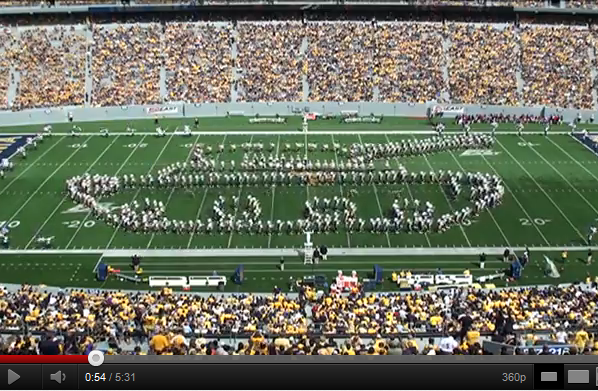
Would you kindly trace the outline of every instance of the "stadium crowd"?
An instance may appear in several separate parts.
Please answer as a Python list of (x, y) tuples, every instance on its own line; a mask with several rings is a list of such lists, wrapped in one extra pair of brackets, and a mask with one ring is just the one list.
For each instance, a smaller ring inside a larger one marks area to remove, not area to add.
[(522, 62), (522, 76), (525, 83), (523, 90), (523, 104), (528, 105), (539, 105), (548, 102), (557, 107), (591, 108), (593, 106), (590, 56), (586, 54), (591, 45), (594, 38), (587, 29), (579, 29), (575, 27), (548, 27), (524, 26), (521, 32)]
[(11, 59), (20, 76), (13, 108), (17, 110), (32, 108), (47, 107), (67, 105), (83, 105), (85, 95), (85, 56), (87, 43), (83, 31), (76, 30), (74, 26), (57, 26), (50, 28), (44, 28), (36, 27), (20, 31), (17, 43), (13, 47)]
[(518, 62), (514, 27), (497, 28), (490, 25), (460, 24), (451, 24), (448, 28), (448, 33), (451, 44), (450, 49), (449, 81), (451, 97), (454, 101), (472, 104), (516, 105), (519, 101), (517, 94), (516, 66)]
[(242, 23), (237, 26), (237, 66), (240, 72), (239, 83), (239, 101), (251, 101), (268, 102), (272, 101), (285, 102), (299, 101), (303, 100), (302, 73), (304, 69), (304, 63), (301, 53), (301, 46), (303, 42), (304, 26), (298, 23), (280, 23), (254, 24)]
[[(0, 354), (22, 354), (28, 352), (59, 354), (86, 353), (101, 344), (110, 355), (132, 350), (137, 353), (178, 354), (449, 354), (482, 354), (480, 332), (491, 332), (494, 340), (523, 346), (531, 344), (539, 337), (533, 333), (540, 330), (552, 332), (555, 340), (574, 344), (578, 353), (597, 354), (592, 335), (584, 330), (596, 325), (596, 291), (574, 286), (563, 288), (526, 288), (495, 291), (455, 290), (436, 293), (401, 294), (379, 294), (356, 292), (346, 295), (319, 295), (310, 287), (300, 287), (298, 295), (291, 297), (277, 291), (269, 296), (245, 295), (217, 296), (201, 296), (190, 293), (176, 294), (166, 287), (160, 292), (127, 293), (72, 290), (50, 293), (27, 285), (15, 292), (0, 291), (0, 328), (6, 330), (25, 330), (25, 337), (14, 335), (0, 339)], [(437, 346), (418, 346), (414, 339), (418, 332), (438, 332), (454, 341), (451, 351), (443, 351)], [(249, 340), (235, 347), (208, 341), (206, 335), (220, 335), (226, 339), (228, 334), (250, 335)], [(352, 336), (344, 344), (335, 342), (332, 337), (339, 334)], [(30, 332), (43, 332), (43, 337), (32, 337)], [(524, 329), (529, 335), (521, 334)]]
[(384, 102), (405, 101), (423, 103), (437, 98), (438, 94), (448, 89), (443, 79), (443, 66), (446, 62), (446, 57), (443, 52), (441, 23), (401, 23), (399, 24), (380, 24), (374, 31), (375, 49), (374, 53), (376, 62), (374, 70), (375, 78), (374, 84), (379, 88), (379, 100)]
[[(236, 91), (237, 101), (300, 101), (309, 90), (308, 101), (396, 101), (423, 102), (448, 96), (453, 103), (517, 104), (588, 108), (594, 105), (592, 74), (598, 31), (573, 26), (497, 25), (475, 23), (365, 22), (244, 22), (237, 24), (166, 21), (166, 23), (90, 24), (6, 28), (1, 31), (0, 106), (6, 106), (12, 83), (15, 95), (9, 103), (14, 110), (88, 103), (93, 106), (149, 104), (167, 101), (204, 102), (227, 102)], [(165, 72), (163, 88), (161, 84), (162, 67)]]
[(164, 36), (164, 51), (168, 99), (172, 101), (199, 102), (224, 102), (230, 99), (232, 75), (232, 56), (230, 48), (230, 43), (232, 38), (230, 24), (221, 27), (209, 25), (183, 24), (176, 23), (166, 25)]
[(115, 28), (109, 28), (102, 26), (95, 26), (93, 33), (94, 44), (92, 65), (93, 85), (92, 102), (94, 106), (115, 106), (135, 104), (148, 104), (161, 102), (160, 91), (160, 68), (162, 64), (162, 27), (157, 24), (144, 25), (136, 24), (134, 25), (121, 25)]

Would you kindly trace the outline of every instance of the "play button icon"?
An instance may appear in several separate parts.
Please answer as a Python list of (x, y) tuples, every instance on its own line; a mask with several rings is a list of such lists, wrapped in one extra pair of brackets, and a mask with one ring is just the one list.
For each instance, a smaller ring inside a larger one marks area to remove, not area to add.
[(9, 386), (11, 385), (20, 379), (21, 376), (12, 370), (10, 369), (8, 369), (8, 377), (7, 375), (8, 380), (8, 384)]

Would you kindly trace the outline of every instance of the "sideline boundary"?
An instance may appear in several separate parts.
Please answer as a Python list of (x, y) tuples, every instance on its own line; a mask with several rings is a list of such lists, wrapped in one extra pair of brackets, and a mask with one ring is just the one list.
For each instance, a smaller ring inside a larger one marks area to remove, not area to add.
[[(378, 135), (392, 134), (401, 135), (437, 135), (437, 132), (433, 130), (420, 130), (416, 129), (406, 130), (360, 130), (356, 129), (338, 130), (315, 130), (305, 133), (299, 130), (265, 130), (215, 131), (198, 131), (188, 134), (184, 134), (180, 132), (166, 133), (166, 135), (173, 136), (178, 136), (188, 138), (191, 136), (206, 135), (210, 136), (217, 135), (238, 135), (242, 136), (259, 135), (294, 135), (298, 136), (309, 135), (340, 135), (345, 134)], [(98, 132), (80, 132), (78, 136), (95, 136), (106, 137)], [(497, 131), (494, 135), (519, 135), (518, 131)], [(522, 131), (521, 135), (544, 135), (543, 131)], [(147, 136), (156, 135), (156, 132), (136, 132), (133, 136)], [(109, 137), (116, 136), (129, 136), (129, 132), (111, 132)], [(463, 130), (445, 130), (442, 134), (463, 134)], [(472, 130), (470, 134), (492, 134), (492, 131), (480, 130)], [(558, 132), (550, 132), (549, 135), (571, 135), (571, 131), (560, 131)], [(70, 136), (72, 133), (64, 132), (51, 133), (54, 136)], [(14, 133), (0, 133), (0, 136), (14, 136)]]
[[(266, 249), (252, 248), (240, 249), (235, 249), (117, 249), (95, 250), (76, 249), (66, 250), (57, 249), (7, 250), (0, 250), (0, 255), (98, 255), (105, 258), (140, 256), (147, 257), (266, 257), (295, 256), (300, 254), (302, 250), (293, 248), (275, 249)], [(332, 256), (443, 256), (451, 255), (460, 256), (478, 255), (482, 253), (489, 255), (502, 255), (506, 247), (435, 247), (387, 248), (357, 248), (330, 248), (328, 254)], [(561, 247), (530, 247), (529, 250), (533, 252), (578, 251), (586, 251), (590, 248), (594, 251), (598, 251), (598, 246), (587, 247), (583, 246), (565, 246)], [(524, 251), (526, 247), (511, 247), (510, 251)]]

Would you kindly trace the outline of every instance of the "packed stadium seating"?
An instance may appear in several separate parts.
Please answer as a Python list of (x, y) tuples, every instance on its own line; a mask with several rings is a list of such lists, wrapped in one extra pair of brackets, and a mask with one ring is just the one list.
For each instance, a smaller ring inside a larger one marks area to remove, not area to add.
[[(302, 344), (312, 354), (340, 354), (348, 350), (358, 354), (368, 354), (372, 345), (378, 354), (392, 354), (391, 346), (418, 354), (421, 347), (411, 342), (419, 332), (452, 334), (466, 342), (455, 354), (481, 354), (480, 333), (493, 334), (508, 340), (518, 330), (554, 332), (569, 330), (574, 332), (596, 326), (596, 291), (580, 287), (517, 289), (490, 292), (478, 291), (449, 291), (440, 293), (388, 294), (317, 295), (308, 289), (302, 290), (296, 295), (275, 294), (270, 296), (248, 295), (228, 296), (196, 295), (192, 293), (177, 294), (168, 289), (156, 293), (141, 292), (137, 293), (77, 291), (47, 292), (24, 285), (19, 291), (10, 292), (0, 289), (0, 330), (19, 330), (25, 322), (30, 333), (44, 331), (41, 335), (66, 336), (60, 343), (64, 352), (84, 351), (87, 344), (108, 345), (115, 350), (133, 350), (135, 346), (160, 353), (175, 353), (206, 354), (208, 344), (203, 336), (251, 336), (249, 345), (236, 348), (238, 354), (296, 354)], [(16, 341), (14, 336), (0, 341), (0, 352), (15, 353), (35, 349), (34, 337)], [(593, 337), (581, 338), (571, 340), (581, 352), (590, 353), (593, 348)], [(330, 345), (328, 338), (339, 334), (353, 336), (346, 347)], [(371, 346), (361, 342), (358, 335), (376, 340)], [(305, 339), (307, 335), (323, 335), (316, 342)], [(407, 337), (401, 344), (392, 335)], [(29, 309), (24, 313), (17, 308), (24, 308), (25, 302)], [(461, 316), (468, 316), (472, 322), (462, 320)], [(331, 350), (326, 353), (318, 351), (323, 348)], [(284, 335), (266, 340), (271, 335)]]
[(179, 101), (190, 103), (244, 101), (278, 102), (293, 101), (403, 101), (421, 103), (438, 98), (457, 103), (473, 103), (519, 105), (543, 105), (585, 109), (595, 107), (597, 98), (594, 77), (596, 70), (595, 52), (598, 32), (585, 26), (521, 24), (414, 22), (243, 22), (236, 24), (225, 22), (210, 23), (169, 18), (162, 24), (153, 20), (145, 21), (135, 17), (125, 23), (80, 21), (75, 25), (40, 25), (33, 27), (8, 27), (1, 31), (0, 106), (17, 110), (65, 105), (111, 106)]

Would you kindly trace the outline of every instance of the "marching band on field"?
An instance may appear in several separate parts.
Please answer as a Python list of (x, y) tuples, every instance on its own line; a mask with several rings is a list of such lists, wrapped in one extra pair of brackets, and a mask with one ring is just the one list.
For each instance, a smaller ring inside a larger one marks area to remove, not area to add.
[[(453, 225), (462, 223), (476, 216), (483, 210), (499, 205), (505, 192), (500, 178), (491, 174), (454, 172), (450, 171), (410, 172), (401, 164), (392, 169), (389, 160), (407, 156), (415, 156), (451, 150), (488, 148), (492, 146), (492, 137), (485, 135), (458, 135), (444, 138), (436, 137), (423, 140), (404, 140), (382, 144), (353, 144), (343, 148), (338, 144), (285, 144), (281, 155), (274, 153), (275, 145), (245, 143), (239, 146), (246, 153), (239, 165), (233, 160), (226, 162), (212, 156), (212, 147), (199, 144), (195, 147), (190, 162), (177, 162), (158, 170), (155, 174), (114, 176), (84, 174), (67, 180), (67, 193), (72, 200), (90, 208), (93, 215), (109, 224), (134, 232), (213, 233), (281, 234), (301, 234), (306, 231), (322, 233), (336, 232), (342, 227), (349, 231), (367, 231), (376, 233), (425, 232), (444, 232)], [(396, 198), (385, 216), (365, 220), (357, 217), (357, 205), (351, 199), (358, 190), (350, 189), (348, 196), (325, 198), (315, 197), (305, 203), (302, 218), (284, 221), (263, 219), (260, 201), (250, 193), (244, 200), (219, 196), (214, 202), (211, 213), (207, 218), (186, 221), (167, 218), (164, 203), (146, 198), (142, 206), (136, 200), (115, 210), (104, 207), (98, 199), (118, 193), (121, 189), (150, 188), (176, 188), (191, 191), (205, 187), (231, 187), (324, 186), (328, 185), (363, 186), (378, 184), (439, 184), (454, 197), (458, 197), (464, 186), (469, 186), (472, 205), (437, 217), (434, 206), (429, 202)], [(311, 160), (298, 154), (301, 149), (335, 151), (335, 158), (328, 160)], [(227, 147), (220, 145), (215, 148), (221, 153)], [(234, 151), (238, 146), (230, 144), (229, 148)]]

